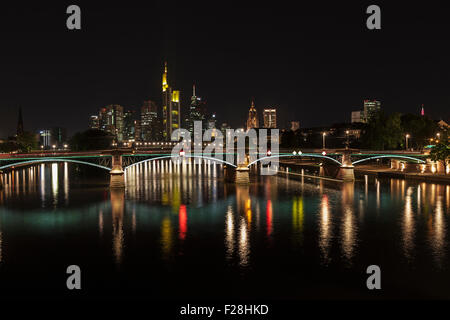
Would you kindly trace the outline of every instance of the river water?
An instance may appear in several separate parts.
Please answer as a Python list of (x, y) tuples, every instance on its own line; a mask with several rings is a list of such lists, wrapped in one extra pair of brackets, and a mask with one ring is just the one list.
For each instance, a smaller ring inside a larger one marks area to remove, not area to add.
[[(208, 163), (175, 165), (168, 161), (159, 160), (133, 167), (126, 172), (126, 191), (111, 191), (104, 183), (108, 181), (108, 174), (96, 168), (87, 173), (77, 165), (64, 163), (39, 165), (3, 173), (4, 188), (0, 192), (0, 295), (4, 297), (64, 297), (75, 293), (66, 289), (66, 267), (78, 264), (82, 273), (82, 289), (77, 295), (85, 297), (140, 297), (160, 299), (218, 299), (222, 298), (311, 299), (449, 298), (450, 269), (449, 236), (450, 186), (393, 179), (379, 179), (363, 176), (354, 183), (342, 183), (303, 177), (294, 178), (253, 175), (250, 186), (239, 186), (224, 182), (221, 166)], [(366, 285), (368, 265), (378, 265), (381, 270), (381, 290), (368, 290)]]

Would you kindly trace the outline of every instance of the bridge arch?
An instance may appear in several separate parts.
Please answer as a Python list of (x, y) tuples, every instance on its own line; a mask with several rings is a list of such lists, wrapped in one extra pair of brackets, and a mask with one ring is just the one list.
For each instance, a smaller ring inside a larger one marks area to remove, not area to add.
[(375, 156), (362, 159), (352, 162), (353, 165), (366, 161), (377, 159), (386, 158), (395, 158), (411, 160), (415, 161), (419, 163), (425, 164), (426, 162), (426, 161), (416, 158), (408, 156), (398, 155), (379, 155)]
[(50, 163), (62, 162), (66, 162), (80, 164), (91, 166), (92, 166), (103, 169), (109, 171), (111, 170), (111, 168), (104, 166), (88, 162), (70, 159), (56, 159), (52, 158), (54, 159), (37, 159), (19, 162), (2, 166), (0, 166), (0, 170), (2, 170), (10, 168), (19, 166), (23, 166), (35, 164)]
[(178, 158), (182, 159), (183, 158), (197, 158), (201, 159), (210, 160), (235, 167), (237, 166), (229, 162), (219, 159), (211, 157), (201, 156), (197, 155), (193, 155), (175, 156), (171, 155), (169, 156), (163, 156), (146, 159), (135, 163), (125, 167), (124, 170), (128, 170), (127, 169), (140, 164), (157, 160), (165, 159)]
[(283, 157), (308, 157), (321, 158), (331, 160), (336, 163), (340, 166), (342, 166), (342, 163), (335, 159), (331, 157), (325, 155), (313, 154), (305, 154), (301, 153), (303, 154), (299, 154), (295, 155), (291, 154), (286, 155), (284, 154), (269, 156), (263, 157), (253, 161), (252, 162), (248, 164), (248, 167), (262, 160), (266, 160), (271, 159)]

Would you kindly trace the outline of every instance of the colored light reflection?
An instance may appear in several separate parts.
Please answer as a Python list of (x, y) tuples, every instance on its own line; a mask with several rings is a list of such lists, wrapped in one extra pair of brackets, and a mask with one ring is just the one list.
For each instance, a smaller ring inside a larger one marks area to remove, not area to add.
[(267, 199), (266, 210), (266, 218), (267, 232), (267, 236), (270, 236), (272, 233), (272, 221), (273, 217), (272, 208), (272, 203), (270, 199), (268, 201)]
[(184, 240), (186, 236), (187, 230), (187, 212), (186, 207), (183, 203), (179, 208), (179, 239)]

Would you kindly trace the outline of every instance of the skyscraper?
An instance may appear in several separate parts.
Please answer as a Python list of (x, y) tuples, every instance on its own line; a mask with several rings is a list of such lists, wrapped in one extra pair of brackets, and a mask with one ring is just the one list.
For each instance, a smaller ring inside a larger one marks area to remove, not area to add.
[(202, 126), (204, 131), (205, 127), (206, 115), (206, 104), (200, 97), (196, 96), (196, 88), (194, 83), (193, 88), (193, 93), (191, 99), (191, 103), (185, 121), (186, 129), (189, 130), (193, 135), (194, 126), (194, 122), (197, 121), (201, 121), (203, 126)]
[(364, 112), (365, 122), (369, 121), (377, 112), (381, 110), (381, 102), (377, 100), (364, 100)]
[(99, 129), (114, 135), (117, 141), (120, 142), (123, 140), (123, 107), (119, 105), (108, 105), (108, 106), (101, 108), (99, 114)]
[(173, 131), (180, 128), (181, 118), (181, 114), (180, 95), (180, 91), (176, 90), (175, 89), (172, 93), (171, 106), (170, 120), (171, 126), (170, 128), (169, 141)]
[(155, 102), (150, 100), (145, 100), (141, 109), (141, 133), (143, 141), (149, 141), (157, 139), (157, 134), (156, 130), (158, 129), (157, 122), (158, 115), (157, 110), (157, 106)]
[(176, 90), (172, 91), (168, 81), (168, 73), (167, 62), (165, 62), (163, 75), (162, 78), (162, 104), (163, 126), (163, 140), (170, 140), (173, 130), (180, 128), (181, 110), (180, 95), (180, 91)]
[(141, 141), (142, 137), (141, 122), (141, 120), (135, 120), (134, 123), (135, 131), (135, 135), (134, 137), (135, 141)]
[(258, 128), (259, 126), (258, 116), (257, 113), (254, 103), (254, 102), (252, 99), (250, 110), (249, 108), (249, 113), (247, 121), (247, 130), (254, 128)]
[(91, 115), (90, 119), (89, 128), (92, 129), (99, 129), (99, 116), (97, 115)]
[(275, 128), (277, 127), (276, 122), (276, 109), (274, 108), (267, 108), (263, 110), (264, 128)]
[(123, 119), (123, 139), (128, 141), (130, 140), (134, 140), (135, 138), (135, 134), (134, 115), (134, 111), (130, 110), (128, 110), (124, 112)]

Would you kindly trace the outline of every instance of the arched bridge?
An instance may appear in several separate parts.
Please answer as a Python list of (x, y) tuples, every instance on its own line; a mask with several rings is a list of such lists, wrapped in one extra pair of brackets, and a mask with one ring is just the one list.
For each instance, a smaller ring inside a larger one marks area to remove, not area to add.
[(246, 170), (254, 165), (263, 164), (272, 160), (281, 159), (310, 159), (331, 166), (338, 166), (342, 172), (339, 176), (345, 180), (354, 180), (353, 167), (358, 164), (365, 163), (379, 159), (396, 159), (418, 164), (425, 164), (427, 155), (396, 152), (392, 153), (368, 152), (362, 153), (355, 150), (329, 150), (325, 152), (321, 150), (312, 150), (309, 152), (282, 152), (275, 154), (258, 154), (257, 159), (250, 161), (244, 165), (238, 165), (223, 159), (225, 154), (222, 154), (222, 158), (209, 155), (199, 154), (193, 154), (173, 155), (168, 149), (158, 153), (152, 152), (143, 152), (137, 153), (132, 149), (116, 149), (114, 150), (109, 150), (90, 152), (45, 152), (25, 154), (0, 155), (0, 171), (26, 166), (44, 163), (53, 163), (64, 162), (95, 167), (109, 172), (111, 176), (111, 187), (124, 187), (124, 182), (123, 175), (125, 170), (134, 166), (144, 163), (163, 159), (186, 158), (208, 160), (214, 163), (219, 163), (238, 170)]

